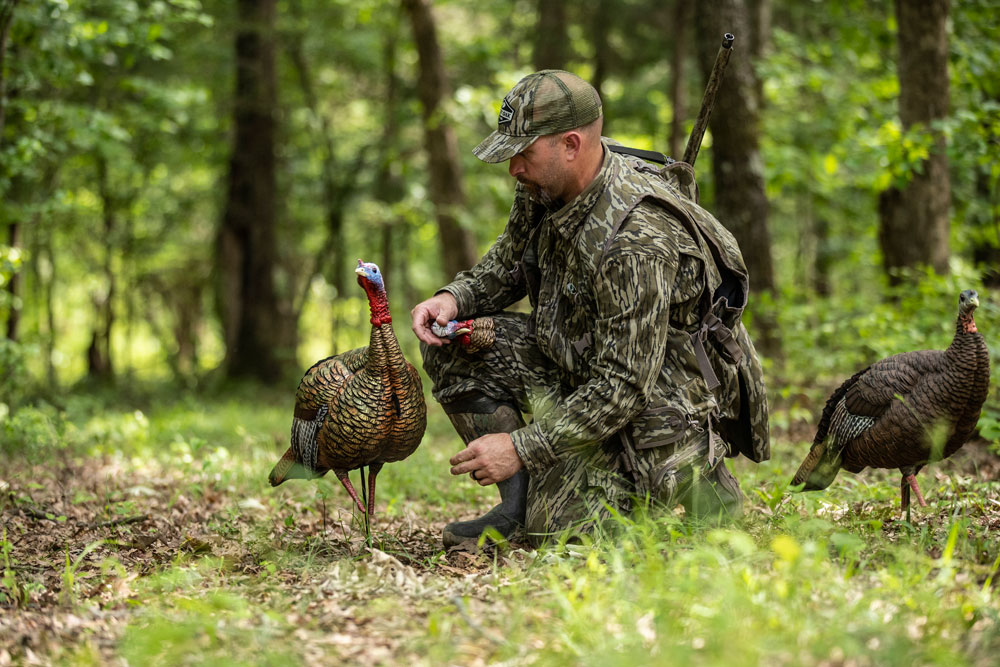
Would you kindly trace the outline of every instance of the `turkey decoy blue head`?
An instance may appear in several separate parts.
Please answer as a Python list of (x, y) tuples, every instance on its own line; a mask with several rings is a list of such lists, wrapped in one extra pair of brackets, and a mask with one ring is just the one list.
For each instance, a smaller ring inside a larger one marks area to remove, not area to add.
[(447, 338), (452, 340), (461, 335), (470, 333), (472, 330), (472, 320), (459, 321), (457, 320), (451, 320), (446, 325), (442, 326), (434, 322), (431, 326), (432, 332), (440, 338)]
[(376, 288), (376, 291), (384, 291), (385, 288), (381, 272), (376, 264), (363, 262), (361, 259), (358, 259), (358, 265), (354, 272), (358, 275), (358, 281), (361, 286), (367, 288), (365, 282)]

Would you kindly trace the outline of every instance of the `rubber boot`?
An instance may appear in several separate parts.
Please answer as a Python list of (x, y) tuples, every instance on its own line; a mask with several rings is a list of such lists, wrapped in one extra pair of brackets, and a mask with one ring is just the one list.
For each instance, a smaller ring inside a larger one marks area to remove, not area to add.
[[(522, 469), (510, 478), (496, 483), (502, 502), (479, 518), (466, 521), (452, 522), (445, 526), (442, 538), (445, 547), (451, 547), (468, 540), (477, 540), (488, 527), (494, 529), (506, 539), (524, 525), (528, 483), (528, 473)], [(525, 425), (517, 408), (483, 396), (475, 396), (443, 405), (457, 432), (466, 444), (477, 438), (490, 433), (510, 433)]]

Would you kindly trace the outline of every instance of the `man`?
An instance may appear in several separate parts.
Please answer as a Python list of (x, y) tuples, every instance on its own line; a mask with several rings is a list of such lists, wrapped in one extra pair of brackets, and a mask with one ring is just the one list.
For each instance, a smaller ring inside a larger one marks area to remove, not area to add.
[[(711, 255), (659, 201), (676, 195), (614, 151), (602, 136), (602, 105), (595, 88), (570, 72), (547, 70), (524, 77), (503, 99), (496, 130), (473, 151), (478, 158), (491, 163), (509, 161), (508, 172), (518, 181), (507, 227), (480, 262), (412, 310), (413, 330), (421, 341), (425, 368), (434, 383), (434, 393), (468, 447), (451, 458), (453, 475), (468, 473), (482, 485), (497, 484), (502, 502), (481, 518), (448, 524), (442, 537), (446, 546), (477, 537), (489, 526), (507, 536), (521, 526), (534, 544), (568, 528), (586, 530), (594, 520), (629, 510), (633, 497), (640, 494), (700, 516), (736, 516), (742, 511), (742, 493), (723, 463), (711, 420), (740, 409), (735, 366), (720, 363), (714, 348), (692, 344), (700, 324), (707, 276), (718, 276)], [(445, 343), (431, 332), (430, 325), (490, 314), (496, 323), (497, 343), (489, 350), (473, 353)], [(532, 304), (531, 315), (501, 312), (527, 294)], [(707, 363), (721, 375), (721, 390), (710, 391), (704, 377)], [(657, 190), (659, 198), (646, 198), (643, 188)], [(526, 426), (522, 413), (534, 417)]]

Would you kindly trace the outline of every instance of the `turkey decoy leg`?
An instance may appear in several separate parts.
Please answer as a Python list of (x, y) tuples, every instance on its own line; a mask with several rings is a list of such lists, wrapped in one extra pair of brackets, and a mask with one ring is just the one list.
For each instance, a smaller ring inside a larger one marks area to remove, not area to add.
[(376, 477), (383, 465), (382, 463), (373, 463), (369, 465), (368, 486), (368, 507), (367, 511), (369, 516), (373, 515), (375, 511), (375, 495)]
[(910, 490), (912, 489), (917, 499), (919, 505), (923, 507), (927, 506), (915, 478), (916, 470), (910, 466), (906, 468), (901, 468), (902, 477), (901, 482), (901, 502), (903, 511), (905, 511), (907, 522), (910, 522)]
[[(367, 510), (365, 510), (363, 518), (366, 538), (366, 544), (370, 547), (371, 545), (370, 520)], [(366, 487), (365, 467), (361, 466), (359, 470), (361, 489), (361, 496), (366, 498), (367, 494)]]
[(333, 471), (351, 497), (356, 503), (360, 510), (365, 514), (365, 508), (349, 479), (347, 471), (338, 471)]

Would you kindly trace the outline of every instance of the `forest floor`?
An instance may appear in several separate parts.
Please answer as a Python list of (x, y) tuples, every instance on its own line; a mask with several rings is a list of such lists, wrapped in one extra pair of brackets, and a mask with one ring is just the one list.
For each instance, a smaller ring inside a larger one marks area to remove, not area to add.
[[(90, 399), (59, 413), (40, 411), (21, 426), (20, 448), (0, 454), (0, 548), (0, 664), (520, 664), (900, 664), (994, 664), (1000, 645), (1000, 601), (994, 581), (1000, 557), (1000, 460), (982, 443), (971, 443), (952, 459), (930, 467), (918, 477), (930, 507), (915, 507), (910, 524), (900, 519), (897, 472), (843, 473), (827, 492), (788, 495), (783, 487), (806, 449), (808, 425), (795, 422), (773, 441), (775, 459), (758, 467), (741, 460), (734, 465), (747, 498), (747, 517), (726, 529), (693, 525), (678, 515), (622, 519), (614, 531), (581, 545), (559, 545), (533, 550), (521, 545), (441, 550), (440, 535), (445, 521), (474, 516), (492, 504), (491, 492), (447, 474), (446, 459), (459, 444), (443, 416), (433, 411), (426, 441), (414, 458), (384, 469), (371, 547), (337, 480), (296, 481), (271, 490), (265, 476), (285, 445), (286, 407), (280, 400), (182, 399), (117, 407)], [(45, 446), (47, 432), (59, 446)]]

